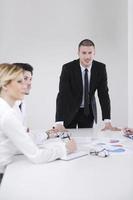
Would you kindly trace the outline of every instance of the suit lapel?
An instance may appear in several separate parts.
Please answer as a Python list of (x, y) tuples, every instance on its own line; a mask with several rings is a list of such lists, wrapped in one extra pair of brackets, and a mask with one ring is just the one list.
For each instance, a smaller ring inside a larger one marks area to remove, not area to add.
[(93, 61), (91, 71), (90, 85), (90, 93), (93, 89), (94, 87), (95, 89), (96, 79), (96, 70), (95, 61)]
[(76, 79), (75, 82), (76, 80), (77, 86), (77, 87), (81, 93), (83, 91), (83, 87), (82, 78), (81, 69), (79, 64), (79, 60), (77, 60), (77, 62), (75, 66), (76, 69), (74, 71)]

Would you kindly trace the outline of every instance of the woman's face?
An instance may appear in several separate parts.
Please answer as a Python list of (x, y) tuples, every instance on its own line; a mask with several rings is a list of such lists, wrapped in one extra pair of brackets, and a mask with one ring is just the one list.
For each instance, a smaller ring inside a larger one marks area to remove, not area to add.
[(26, 87), (26, 85), (24, 81), (24, 76), (22, 72), (21, 74), (16, 77), (17, 78), (13, 80), (7, 85), (6, 86), (6, 92), (10, 99), (12, 99), (14, 101), (18, 100), (22, 100), (24, 98)]

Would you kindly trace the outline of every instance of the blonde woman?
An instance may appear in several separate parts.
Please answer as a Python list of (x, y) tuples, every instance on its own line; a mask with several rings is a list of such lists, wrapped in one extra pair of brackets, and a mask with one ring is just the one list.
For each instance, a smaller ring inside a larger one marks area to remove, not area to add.
[(68, 153), (70, 153), (76, 150), (76, 146), (75, 141), (71, 140), (66, 143), (60, 140), (53, 143), (49, 143), (45, 148), (41, 149), (38, 148), (27, 133), (21, 121), (17, 118), (13, 109), (14, 103), (18, 100), (22, 100), (25, 94), (26, 87), (24, 82), (23, 69), (18, 66), (13, 65), (9, 64), (0, 64), (0, 179), (2, 179), (3, 174), (7, 165), (11, 162), (14, 156), (19, 149), (22, 153), (26, 156), (34, 163), (40, 163), (49, 162), (55, 160), (55, 159), (64, 157)]

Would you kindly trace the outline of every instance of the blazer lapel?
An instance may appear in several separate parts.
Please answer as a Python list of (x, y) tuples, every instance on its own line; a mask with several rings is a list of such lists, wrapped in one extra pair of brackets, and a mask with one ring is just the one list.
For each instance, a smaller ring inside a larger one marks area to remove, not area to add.
[(94, 62), (93, 60), (91, 71), (90, 85), (90, 94), (91, 92), (95, 87), (96, 83), (96, 67)]
[(75, 74), (76, 80), (75, 80), (77, 84), (77, 87), (80, 93), (81, 92), (83, 91), (83, 87), (82, 78), (81, 69), (79, 64), (79, 60), (76, 61), (78, 62), (77, 65), (74, 67), (76, 67), (75, 72), (74, 70)]

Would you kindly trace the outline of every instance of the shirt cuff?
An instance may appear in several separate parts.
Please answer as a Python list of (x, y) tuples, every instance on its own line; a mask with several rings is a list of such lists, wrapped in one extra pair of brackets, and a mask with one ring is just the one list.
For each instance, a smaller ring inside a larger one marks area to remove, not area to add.
[(104, 123), (111, 123), (111, 119), (104, 119)]
[(58, 121), (56, 122), (55, 122), (54, 126), (58, 125), (59, 124), (63, 125), (63, 121)]

